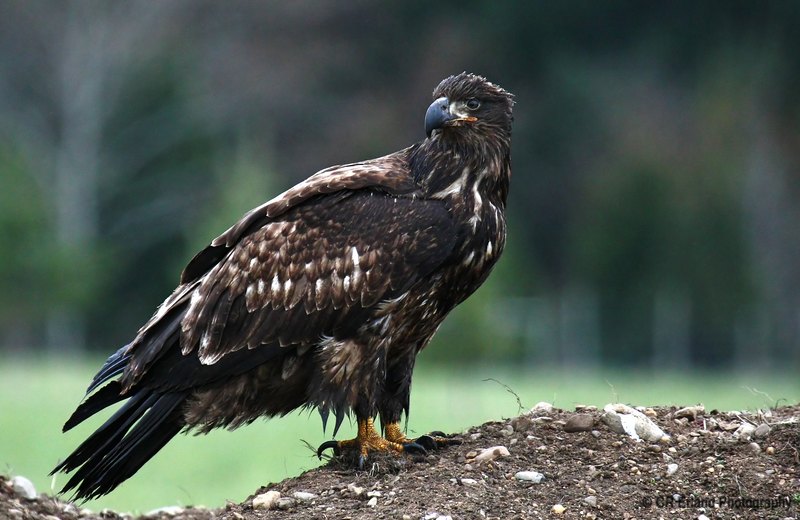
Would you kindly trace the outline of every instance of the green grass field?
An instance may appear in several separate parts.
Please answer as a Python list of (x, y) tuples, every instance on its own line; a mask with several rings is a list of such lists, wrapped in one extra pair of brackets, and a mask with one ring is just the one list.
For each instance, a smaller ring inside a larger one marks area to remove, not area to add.
[[(701, 401), (710, 409), (748, 409), (769, 407), (781, 400), (792, 403), (800, 400), (800, 385), (795, 374), (742, 375), (729, 373), (699, 373), (603, 372), (581, 373), (552, 370), (530, 371), (487, 365), (479, 367), (434, 367), (425, 365), (424, 355), (415, 375), (409, 429), (413, 435), (433, 430), (458, 431), (487, 420), (518, 415), (517, 398), (496, 382), (483, 380), (493, 378), (512, 388), (526, 408), (542, 400), (568, 409), (579, 403), (598, 405), (618, 401), (639, 405), (693, 404)], [(110, 496), (85, 504), (91, 509), (113, 508), (120, 511), (143, 512), (166, 504), (220, 506), (227, 500), (240, 501), (260, 485), (290, 477), (320, 464), (302, 441), (317, 445), (330, 437), (323, 434), (318, 414), (305, 412), (276, 420), (260, 422), (233, 432), (220, 431), (199, 437), (181, 435), (165, 447), (149, 464)], [(61, 434), (61, 426), (78, 402), (91, 376), (102, 360), (3, 360), (0, 364), (0, 472), (30, 477), (40, 492), (58, 490), (66, 481), (65, 476), (47, 477), (49, 470), (83, 440), (105, 417), (87, 422), (67, 434)], [(353, 427), (346, 422), (338, 438), (352, 437)]]

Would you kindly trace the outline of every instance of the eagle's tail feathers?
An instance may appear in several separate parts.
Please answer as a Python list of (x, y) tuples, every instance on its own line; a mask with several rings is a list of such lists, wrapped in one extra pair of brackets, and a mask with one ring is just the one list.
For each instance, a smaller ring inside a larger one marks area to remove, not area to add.
[(99, 411), (128, 397), (122, 394), (122, 385), (117, 381), (112, 381), (92, 395), (79, 405), (64, 425), (62, 431), (66, 432), (82, 422)]
[(93, 378), (86, 392), (87, 395), (93, 391), (105, 382), (122, 373), (131, 356), (128, 350), (130, 344), (127, 344), (119, 349), (108, 358), (100, 370)]
[(113, 416), (78, 447), (71, 455), (55, 468), (52, 472), (77, 470), (60, 492), (75, 490), (75, 499), (91, 499), (107, 494), (132, 475), (160, 450), (166, 443), (184, 427), (182, 404), (187, 396), (185, 392), (159, 394), (141, 392), (136, 394)]

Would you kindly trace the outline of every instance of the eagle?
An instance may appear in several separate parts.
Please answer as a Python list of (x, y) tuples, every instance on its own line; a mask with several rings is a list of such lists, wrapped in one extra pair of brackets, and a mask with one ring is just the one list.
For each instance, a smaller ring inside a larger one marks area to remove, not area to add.
[[(78, 500), (106, 495), (131, 476), (179, 432), (205, 433), (218, 427), (236, 428), (262, 417), (282, 416), (302, 407), (319, 410), (324, 427), (331, 413), (335, 418), (334, 438), (344, 417), (353, 414), (358, 426), (356, 439), (324, 442), (317, 451), (354, 452), (361, 467), (370, 453), (415, 454), (447, 444), (442, 437), (407, 438), (399, 423), (408, 413), (411, 381), (416, 355), (425, 347), (449, 313), (485, 281), (504, 249), (506, 238), (506, 203), (509, 186), (513, 95), (483, 77), (465, 72), (445, 78), (435, 89), (424, 119), (426, 138), (411, 146), (380, 158), (324, 169), (249, 212), (192, 258), (181, 274), (179, 285), (140, 329), (132, 341), (111, 355), (93, 378), (82, 401), (64, 425), (65, 432), (110, 405), (124, 401), (117, 411), (52, 471), (73, 473), (61, 492), (71, 491)], [(379, 416), (383, 433), (374, 428)]]

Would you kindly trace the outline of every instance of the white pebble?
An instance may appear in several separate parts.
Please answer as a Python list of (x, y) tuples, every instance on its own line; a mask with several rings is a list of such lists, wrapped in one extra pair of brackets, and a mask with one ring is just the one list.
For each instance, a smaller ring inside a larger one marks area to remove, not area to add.
[(253, 509), (263, 509), (267, 510), (275, 508), (279, 499), (281, 498), (280, 492), (273, 490), (264, 493), (259, 495), (254, 498), (252, 502)]
[(10, 480), (15, 493), (29, 500), (36, 499), (38, 495), (32, 482), (28, 479), (22, 476), (15, 476)]
[(592, 507), (597, 507), (597, 497), (592, 495), (585, 497), (583, 500), (586, 504)]
[(169, 516), (174, 516), (180, 514), (184, 511), (184, 508), (176, 505), (166, 506), (152, 510), (145, 514), (146, 517), (154, 516), (153, 517), (164, 515)]
[(493, 460), (499, 457), (505, 457), (510, 455), (508, 449), (504, 446), (495, 446), (482, 450), (474, 459), (474, 461), (479, 462), (484, 462)]
[(314, 494), (309, 492), (302, 491), (298, 491), (293, 493), (293, 497), (301, 501), (310, 501), (318, 497)]
[(559, 504), (554, 504), (551, 509), (554, 514), (560, 515), (564, 513), (566, 509), (563, 505)]
[(676, 473), (678, 469), (678, 464), (675, 463), (671, 463), (667, 465), (667, 470), (665, 475), (670, 476)]
[(708, 519), (710, 518), (703, 514), (700, 514), (697, 518), (697, 520), (710, 520)]
[(377, 497), (372, 497), (367, 503), (368, 506), (371, 507), (376, 507), (377, 505), (378, 500)]
[(553, 404), (546, 402), (538, 402), (530, 411), (530, 413), (549, 412), (553, 410)]
[(349, 483), (347, 487), (348, 491), (357, 496), (361, 496), (364, 492), (364, 488), (356, 485), (355, 483)]
[(545, 477), (543, 474), (535, 471), (520, 471), (515, 474), (514, 478), (518, 480), (532, 482), (537, 484), (541, 482)]

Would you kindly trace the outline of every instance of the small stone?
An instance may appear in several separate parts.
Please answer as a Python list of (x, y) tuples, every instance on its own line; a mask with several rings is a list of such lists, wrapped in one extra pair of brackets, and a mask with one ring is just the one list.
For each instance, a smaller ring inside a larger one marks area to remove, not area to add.
[(544, 480), (545, 476), (541, 473), (534, 471), (520, 471), (515, 474), (514, 478), (521, 481), (526, 481), (531, 482), (537, 484)]
[(671, 463), (667, 465), (667, 469), (666, 474), (667, 476), (671, 476), (675, 474), (677, 472), (678, 468), (678, 464), (674, 463)]
[(674, 414), (675, 419), (685, 418), (695, 420), (698, 415), (704, 415), (705, 411), (705, 407), (701, 404), (702, 405), (691, 406), (679, 409)]
[(372, 497), (367, 503), (368, 506), (373, 508), (377, 506), (378, 498), (376, 497)]
[(761, 452), (761, 448), (759, 444), (755, 442), (752, 442), (748, 444), (749, 451), (750, 450), (753, 454), (757, 454)]
[(476, 440), (480, 438), (481, 437), (481, 433), (474, 433), (469, 435), (471, 440)]
[(559, 515), (563, 514), (565, 512), (566, 508), (561, 504), (556, 504), (552, 506), (551, 510), (554, 514)]
[(583, 500), (586, 504), (592, 507), (597, 507), (597, 497), (593, 495), (592, 495), (585, 497)]
[(547, 413), (552, 411), (554, 407), (551, 403), (545, 402), (543, 401), (536, 404), (530, 411), (530, 413)]
[(674, 447), (669, 447), (668, 450), (669, 453), (675, 454), (677, 453), (677, 449)]
[(267, 510), (274, 509), (276, 506), (278, 501), (281, 497), (280, 491), (272, 490), (265, 493), (259, 495), (254, 498), (252, 502), (253, 509), (263, 509)]
[(512, 419), (511, 424), (515, 431), (522, 432), (526, 431), (534, 424), (529, 417), (525, 415), (515, 417), (516, 418)]
[(12, 508), (7, 510), (8, 514), (14, 517), (18, 517), (22, 518), (23, 514), (21, 510), (14, 508)]
[(374, 491), (369, 491), (367, 494), (368, 497), (380, 497), (382, 496), (382, 492), (381, 491), (373, 490)]
[(470, 478), (460, 478), (460, 483), (464, 485), (475, 485), (479, 482), (477, 480)]
[(347, 485), (347, 490), (351, 493), (356, 496), (361, 496), (364, 492), (364, 488), (356, 485), (355, 483), (351, 483)]
[(19, 495), (26, 499), (31, 500), (36, 499), (38, 495), (32, 482), (28, 479), (22, 476), (14, 476), (11, 480), (12, 487), (15, 494)]
[(302, 502), (310, 501), (318, 497), (316, 495), (309, 492), (302, 491), (298, 491), (293, 493), (293, 497), (298, 500)]
[(570, 433), (589, 431), (591, 431), (594, 425), (594, 417), (590, 414), (582, 414), (575, 414), (568, 418), (564, 427), (564, 431)]
[(746, 442), (750, 440), (752, 436), (756, 429), (756, 426), (746, 422), (741, 424), (733, 434), (733, 437), (741, 441), (742, 442)]
[(470, 451), (465, 455), (466, 459), (474, 459), (478, 454), (478, 452), (474, 450)]
[(510, 455), (508, 449), (504, 446), (494, 446), (483, 450), (474, 457), (474, 462), (485, 462), (493, 460), (500, 457), (505, 457)]
[(627, 435), (636, 440), (641, 439), (651, 442), (658, 442), (667, 434), (649, 418), (644, 414), (626, 405), (619, 403), (614, 404), (608, 404), (603, 408), (604, 412), (600, 419), (614, 432)]
[(652, 408), (649, 407), (645, 409), (643, 413), (647, 416), (652, 419), (657, 417), (657, 412)]
[(775, 448), (772, 446), (770, 446), (765, 449), (767, 455), (774, 455), (775, 451)]
[(163, 515), (170, 516), (175, 516), (184, 512), (184, 508), (176, 505), (166, 506), (152, 510), (144, 515), (146, 517), (159, 517)]
[(598, 438), (602, 435), (601, 434), (598, 430), (592, 430), (591, 433), (592, 436), (596, 438)]
[(403, 514), (402, 516), (402, 520), (412, 520), (412, 518), (411, 516), (407, 514)]
[(280, 497), (277, 502), (277, 508), (283, 510), (287, 510), (293, 508), (296, 504), (296, 499), (289, 497)]
[(753, 435), (757, 438), (761, 438), (766, 437), (770, 433), (771, 429), (769, 425), (765, 423), (762, 423), (754, 429)]
[(709, 520), (709, 516), (708, 518), (705, 514), (700, 514), (697, 518), (697, 520)]
[(508, 424), (500, 430), (501, 435), (508, 437), (514, 434), (514, 428), (510, 425), (512, 424)]
[(597, 407), (592, 405), (584, 405), (580, 404), (575, 406), (575, 411), (578, 412), (593, 412), (597, 411)]

